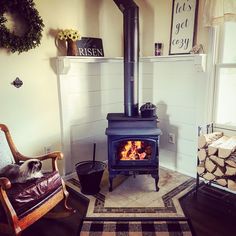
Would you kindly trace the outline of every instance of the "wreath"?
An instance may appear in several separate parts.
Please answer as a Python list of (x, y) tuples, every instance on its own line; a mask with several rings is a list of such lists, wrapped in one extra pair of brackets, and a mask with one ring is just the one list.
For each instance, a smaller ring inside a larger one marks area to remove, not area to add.
[[(0, 0), (0, 47), (7, 48), (10, 52), (14, 53), (17, 51), (20, 53), (27, 51), (34, 48), (39, 45), (42, 37), (42, 31), (44, 26), (42, 18), (39, 15), (38, 11), (34, 8), (35, 4), (34, 4), (33, 0)], [(11, 14), (15, 14), (21, 18), (20, 24), (23, 24), (21, 28), (25, 29), (22, 35), (17, 35), (14, 31), (10, 31), (5, 24), (7, 20), (3, 13), (7, 13), (7, 12)]]

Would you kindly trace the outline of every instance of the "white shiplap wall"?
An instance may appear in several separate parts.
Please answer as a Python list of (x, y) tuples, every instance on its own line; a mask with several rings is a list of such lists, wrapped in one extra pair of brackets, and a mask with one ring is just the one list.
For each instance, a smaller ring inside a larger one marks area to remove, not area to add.
[[(195, 175), (196, 163), (197, 137), (197, 126), (202, 123), (204, 123), (205, 107), (205, 96), (206, 74), (202, 71), (198, 71), (194, 63), (194, 57), (183, 57), (182, 60), (159, 61), (154, 63), (154, 100), (158, 108), (158, 114), (160, 121), (159, 125), (163, 133), (160, 142), (160, 165), (170, 168), (189, 175)], [(168, 136), (169, 132), (175, 134), (176, 140), (175, 144), (168, 143)]]
[(101, 60), (97, 59), (71, 58), (66, 58), (62, 57), (58, 59), (58, 74), (60, 89), (59, 95), (61, 99), (61, 116), (62, 138), (62, 145), (65, 156), (65, 173), (67, 174), (74, 171), (74, 167), (77, 162), (92, 159), (93, 151), (93, 143), (96, 142), (96, 160), (106, 160), (107, 156), (105, 129), (107, 125), (106, 116), (108, 112), (122, 112), (123, 108), (123, 68), (121, 59), (105, 59)]
[[(99, 58), (57, 57), (58, 70), (59, 92), (61, 111), (62, 143), (63, 150), (65, 157), (65, 173), (67, 174), (74, 171), (74, 167), (76, 163), (84, 160), (92, 160), (93, 144), (95, 141), (97, 145), (96, 156), (97, 160), (107, 160), (107, 146), (105, 132), (107, 125), (106, 115), (110, 112), (123, 112), (123, 60), (120, 58)], [(202, 122), (204, 114), (205, 95), (206, 91), (204, 90), (206, 77), (202, 65), (204, 56), (198, 55), (191, 55), (189, 56), (144, 58), (140, 60), (140, 105), (149, 101), (157, 104), (157, 111), (160, 121), (159, 125), (162, 130), (163, 134), (161, 138), (160, 164), (166, 167), (191, 175), (195, 175), (196, 155), (196, 128), (198, 124)], [(167, 138), (169, 132), (176, 134), (176, 144), (169, 144)]]

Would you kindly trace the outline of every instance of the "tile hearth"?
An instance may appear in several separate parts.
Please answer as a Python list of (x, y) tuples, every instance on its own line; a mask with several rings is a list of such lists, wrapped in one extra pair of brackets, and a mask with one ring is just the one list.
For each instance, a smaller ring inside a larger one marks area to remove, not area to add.
[[(160, 180), (159, 184), (160, 188), (159, 192), (156, 192), (153, 185), (153, 178), (149, 175), (139, 175), (134, 178), (133, 176), (127, 177), (121, 176), (114, 178), (114, 188), (112, 192), (109, 192), (108, 187), (108, 174), (105, 170), (101, 186), (101, 191), (93, 196), (89, 195), (83, 195), (89, 199), (89, 205), (86, 217), (165, 217), (169, 218), (178, 217), (185, 217), (185, 216), (179, 203), (179, 199), (194, 187), (195, 179), (171, 170), (160, 168)], [(80, 190), (80, 183), (75, 175), (75, 178), (69, 179), (66, 183), (68, 186), (81, 193)]]

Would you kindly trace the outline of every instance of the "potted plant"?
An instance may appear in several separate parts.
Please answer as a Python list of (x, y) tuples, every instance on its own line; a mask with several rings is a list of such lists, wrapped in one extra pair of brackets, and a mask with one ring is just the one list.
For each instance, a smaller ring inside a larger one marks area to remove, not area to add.
[(67, 44), (67, 56), (76, 56), (78, 55), (78, 51), (76, 41), (80, 39), (80, 35), (78, 31), (76, 30), (70, 29), (66, 29), (64, 30), (60, 30), (58, 33), (58, 39), (61, 40), (65, 40)]

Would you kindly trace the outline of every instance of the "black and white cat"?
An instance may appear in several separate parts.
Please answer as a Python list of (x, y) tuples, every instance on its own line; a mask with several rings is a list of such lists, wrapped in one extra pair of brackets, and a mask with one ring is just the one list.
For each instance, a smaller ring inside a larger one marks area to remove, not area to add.
[(41, 178), (43, 175), (41, 171), (42, 167), (42, 163), (40, 160), (34, 159), (28, 159), (30, 160), (26, 160), (22, 165), (12, 164), (10, 164), (6, 166), (0, 170), (0, 177), (7, 177), (11, 182), (12, 183), (24, 183), (28, 180), (36, 178)]

